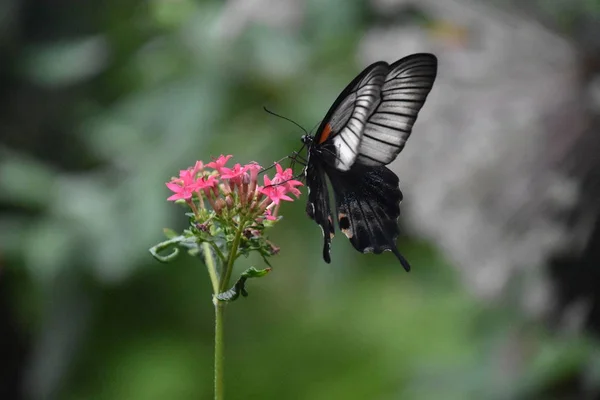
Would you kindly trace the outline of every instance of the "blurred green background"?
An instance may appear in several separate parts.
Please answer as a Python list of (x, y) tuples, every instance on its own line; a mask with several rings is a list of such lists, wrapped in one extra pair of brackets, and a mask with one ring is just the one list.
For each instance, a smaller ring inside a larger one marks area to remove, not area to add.
[[(366, 29), (378, 23), (421, 24), (426, 31), (433, 22), (413, 13), (385, 20), (375, 15), (367, 2), (310, 0), (302, 3), (303, 18), (294, 26), (276, 26), (277, 9), (264, 10), (266, 24), (259, 19), (225, 18), (237, 2), (177, 0), (39, 1), (6, 1), (0, 5), (1, 86), (0, 195), (0, 268), (1, 399), (211, 399), (213, 313), (208, 276), (202, 263), (186, 255), (169, 265), (158, 264), (147, 249), (163, 238), (162, 228), (180, 229), (187, 224), (181, 208), (165, 201), (169, 193), (163, 183), (179, 170), (222, 153), (235, 155), (235, 161), (268, 164), (300, 147), (301, 130), (264, 112), (263, 105), (312, 129), (344, 86), (363, 66), (355, 61), (356, 46)], [(226, 325), (226, 382), (228, 399), (485, 399), (572, 398), (574, 380), (595, 388), (600, 382), (600, 354), (596, 341), (585, 333), (561, 337), (508, 304), (487, 304), (469, 295), (435, 245), (416, 238), (402, 237), (398, 245), (415, 269), (406, 275), (391, 254), (359, 255), (344, 238), (334, 238), (331, 266), (321, 261), (321, 230), (304, 214), (304, 200), (282, 206), (283, 220), (270, 235), (282, 249), (268, 278), (249, 282), (250, 296), (228, 307)], [(597, 2), (580, 2), (580, 13), (600, 12)], [(238, 268), (263, 265), (258, 258), (238, 262)], [(508, 359), (503, 349), (518, 343)]]

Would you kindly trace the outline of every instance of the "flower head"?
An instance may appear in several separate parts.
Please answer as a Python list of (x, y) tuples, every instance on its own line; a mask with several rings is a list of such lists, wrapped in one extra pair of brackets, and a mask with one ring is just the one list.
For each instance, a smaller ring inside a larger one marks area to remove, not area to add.
[(271, 180), (266, 174), (263, 179), (264, 179), (264, 187), (261, 188), (260, 191), (262, 193), (270, 199), (273, 203), (278, 204), (282, 200), (289, 201), (293, 201), (293, 199), (286, 195), (288, 191), (285, 185), (280, 185), (275, 179)]
[(221, 178), (229, 180), (234, 183), (240, 183), (243, 177), (246, 173), (246, 166), (242, 167), (238, 162), (232, 169), (226, 168), (225, 167), (221, 168)]
[(228, 161), (232, 156), (233, 155), (229, 155), (225, 156), (221, 154), (217, 159), (207, 164), (206, 163), (206, 167), (212, 168), (216, 170), (217, 172), (221, 173), (221, 171), (225, 166)]
[(283, 168), (280, 164), (276, 163), (275, 165), (276, 169), (276, 174), (274, 179), (279, 179), (282, 181), (292, 179), (293, 175), (293, 172), (291, 168), (287, 168), (285, 171)]
[(250, 181), (256, 181), (259, 173), (263, 168), (257, 163), (253, 161), (244, 166), (245, 170), (249, 173), (250, 177)]
[(276, 184), (283, 185), (286, 189), (286, 191), (291, 193), (298, 198), (301, 194), (300, 190), (295, 187), (298, 186), (303, 186), (302, 182), (293, 179), (293, 172), (291, 168), (283, 169), (280, 164), (275, 163), (276, 171), (277, 171), (272, 184)]
[(166, 183), (166, 185), (174, 194), (167, 198), (168, 201), (174, 201), (182, 199), (187, 200), (191, 199), (192, 196), (195, 189), (194, 184), (179, 178), (175, 178), (171, 181)]
[(214, 175), (210, 175), (206, 176), (203, 176), (197, 179), (194, 184), (195, 190), (199, 190), (211, 188), (215, 187), (218, 183), (217, 178), (216, 179)]
[(190, 169), (185, 169), (187, 170), (180, 170), (179, 174), (179, 178), (173, 178), (172, 181), (176, 182), (180, 182), (181, 184), (185, 186), (191, 185), (195, 182), (195, 177), (193, 173), (192, 173)]

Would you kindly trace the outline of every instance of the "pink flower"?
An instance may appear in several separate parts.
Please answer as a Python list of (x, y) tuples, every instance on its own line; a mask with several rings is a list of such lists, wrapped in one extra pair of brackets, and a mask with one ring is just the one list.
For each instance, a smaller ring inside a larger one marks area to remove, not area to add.
[(252, 180), (256, 180), (258, 175), (258, 174), (262, 168), (258, 163), (254, 162), (250, 162), (244, 166), (245, 170), (250, 172), (250, 179)]
[(286, 195), (288, 189), (283, 185), (278, 185), (272, 181), (265, 174), (264, 178), (264, 182), (265, 186), (259, 191), (270, 198), (273, 203), (278, 204), (282, 200), (289, 201), (293, 201), (293, 199)]
[(196, 189), (196, 184), (194, 176), (190, 170), (180, 170), (179, 178), (174, 178), (169, 182), (166, 183), (166, 185), (174, 194), (167, 198), (168, 201), (175, 201), (181, 199), (189, 200)]
[(167, 182), (166, 185), (174, 194), (167, 198), (168, 201), (174, 201), (182, 199), (189, 200), (192, 196), (193, 192), (195, 189), (192, 184), (186, 184), (180, 179), (176, 178), (170, 182)]
[(239, 163), (235, 164), (233, 168), (231, 169), (223, 167), (221, 170), (221, 178), (225, 179), (229, 179), (231, 181), (235, 183), (237, 183), (241, 181), (243, 176), (246, 172), (246, 166), (242, 167)]
[(295, 187), (298, 186), (303, 186), (302, 182), (293, 179), (293, 171), (290, 167), (285, 170), (280, 165), (276, 163), (275, 167), (277, 172), (273, 180), (274, 185), (280, 184), (285, 186), (286, 190), (294, 195), (295, 195), (298, 199), (301, 193), (300, 190)]
[(251, 162), (245, 165), (246, 171), (249, 171), (250, 175), (250, 184), (248, 192), (250, 193), (250, 196), (254, 196), (255, 191), (257, 186), (257, 180), (258, 174), (262, 169), (262, 168), (258, 163), (254, 162)]
[(206, 167), (212, 168), (216, 170), (217, 172), (221, 173), (221, 171), (232, 156), (233, 155), (229, 155), (225, 156), (221, 154), (217, 159), (210, 163), (206, 164)]
[(288, 168), (284, 171), (280, 164), (276, 163), (275, 165), (276, 169), (276, 174), (274, 178), (274, 180), (278, 180), (282, 182), (286, 180), (292, 179), (293, 175), (293, 172), (291, 168)]
[(218, 182), (216, 178), (214, 176), (210, 175), (211, 176), (205, 176), (198, 178), (195, 182), (193, 186), (195, 190), (199, 190), (211, 188), (215, 186)]
[(180, 183), (184, 186), (188, 186), (193, 184), (195, 180), (195, 177), (189, 169), (187, 170), (180, 170), (179, 174), (179, 178), (175, 178), (171, 181), (174, 182)]

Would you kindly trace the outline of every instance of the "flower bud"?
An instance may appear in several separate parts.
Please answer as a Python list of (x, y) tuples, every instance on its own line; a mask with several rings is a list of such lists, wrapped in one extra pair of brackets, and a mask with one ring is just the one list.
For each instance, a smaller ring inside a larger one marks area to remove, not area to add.
[(250, 211), (254, 211), (256, 208), (258, 203), (255, 201), (253, 201), (250, 206)]
[(225, 202), (227, 206), (227, 207), (230, 211), (234, 206), (234, 201), (232, 196), (231, 195), (227, 195), (226, 199), (225, 197)]
[[(248, 193), (248, 185), (244, 183), (242, 183), (239, 194), (239, 198), (242, 205), (243, 206), (245, 206), (249, 201), (248, 199), (249, 197), (247, 193)], [(247, 175), (244, 176), (247, 177)]]
[(225, 207), (226, 207), (226, 202), (222, 198), (218, 198), (215, 202), (214, 207), (215, 212), (218, 214), (220, 214), (221, 210)]
[(243, 174), (242, 177), (242, 184), (247, 186), (248, 184), (249, 186), (250, 180), (250, 176), (249, 178), (248, 174)]
[(273, 245), (275, 244), (269, 243), (270, 247), (270, 249), (271, 255), (275, 255), (279, 253), (280, 251), (280, 247)]
[[(247, 195), (249, 187), (250, 179), (248, 175), (246, 174), (244, 174), (241, 179), (241, 198), (245, 200), (247, 197)], [(244, 201), (243, 201), (244, 203), (246, 202)]]

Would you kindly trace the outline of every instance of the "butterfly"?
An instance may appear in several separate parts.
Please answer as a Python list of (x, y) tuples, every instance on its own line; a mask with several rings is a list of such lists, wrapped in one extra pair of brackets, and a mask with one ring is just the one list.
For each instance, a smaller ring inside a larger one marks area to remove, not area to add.
[(324, 239), (323, 257), (327, 264), (331, 262), (330, 252), (332, 239), (335, 233), (326, 176), (330, 181), (334, 196), (339, 230), (347, 236), (354, 248), (362, 253), (392, 251), (406, 271), (410, 271), (410, 265), (395, 246), (399, 235), (398, 220), (400, 213), (400, 203), (403, 197), (396, 174), (386, 167), (403, 149), (419, 113), (434, 83), (437, 73), (437, 57), (428, 53), (417, 53), (405, 57), (391, 64), (381, 61), (373, 63), (365, 69), (343, 90), (325, 116), (314, 135), (302, 135), (303, 146), (307, 147), (304, 172), (308, 194), (306, 213), (321, 227)]

